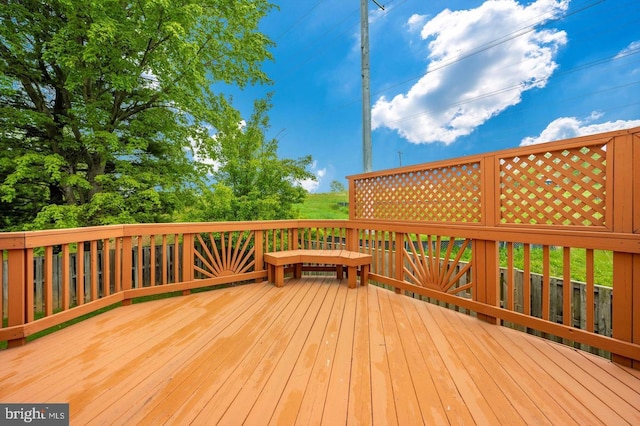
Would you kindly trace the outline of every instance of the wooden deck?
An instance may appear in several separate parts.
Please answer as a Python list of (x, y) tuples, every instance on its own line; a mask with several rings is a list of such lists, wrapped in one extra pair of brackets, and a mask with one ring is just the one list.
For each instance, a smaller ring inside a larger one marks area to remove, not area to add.
[(308, 277), (288, 281), (282, 289), (263, 283), (212, 291), (118, 308), (18, 348), (0, 352), (0, 402), (70, 402), (71, 424), (257, 424), (402, 424), (628, 424), (640, 424), (640, 372), (625, 369), (600, 358), (506, 328), (487, 324), (470, 317), (372, 286), (348, 290), (346, 280)]

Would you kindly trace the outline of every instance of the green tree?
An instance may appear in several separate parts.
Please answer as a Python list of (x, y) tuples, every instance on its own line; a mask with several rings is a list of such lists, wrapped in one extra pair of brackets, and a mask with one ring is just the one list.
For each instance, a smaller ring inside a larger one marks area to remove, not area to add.
[[(304, 200), (307, 192), (300, 185), (301, 181), (316, 178), (307, 170), (312, 161), (310, 155), (299, 159), (280, 159), (277, 154), (278, 145), (277, 138), (267, 140), (265, 135), (269, 127), (269, 119), (267, 114), (271, 106), (270, 95), (254, 102), (254, 110), (250, 119), (245, 123), (239, 114), (220, 128), (215, 137), (218, 151), (215, 156), (218, 163), (211, 177), (215, 182), (212, 191), (205, 189), (196, 208), (192, 210), (190, 219), (198, 221), (227, 220), (267, 220), (291, 218), (295, 216), (293, 205)], [(229, 116), (233, 113), (230, 109)]]
[(228, 100), (210, 88), (217, 83), (244, 85), (269, 82), (260, 65), (271, 56), (268, 49), (273, 43), (258, 31), (259, 20), (274, 7), (265, 0), (192, 0), (170, 1), (146, 0), (129, 1), (115, 0), (6, 0), (0, 3), (0, 212), (0, 229), (10, 230), (169, 220), (172, 212), (191, 197), (191, 191), (205, 180), (211, 170), (207, 162), (192, 162), (190, 152), (195, 149), (202, 158), (217, 154), (216, 141), (210, 137), (210, 128), (224, 128), (235, 116)]
[(336, 180), (333, 180), (330, 184), (330, 189), (332, 193), (342, 193), (346, 192), (346, 187), (340, 182)]

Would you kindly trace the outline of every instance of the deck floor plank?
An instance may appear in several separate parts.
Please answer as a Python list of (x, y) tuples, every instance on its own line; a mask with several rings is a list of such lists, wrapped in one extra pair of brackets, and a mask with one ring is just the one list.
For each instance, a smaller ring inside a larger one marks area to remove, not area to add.
[(466, 365), (448, 339), (445, 331), (440, 328), (433, 315), (439, 311), (426, 306), (421, 306), (418, 311), (423, 321), (430, 331), (434, 344), (434, 350), (439, 351), (454, 382), (476, 423), (483, 424), (499, 424), (499, 421), (490, 404), (483, 396), (483, 393), (474, 379), (474, 374), (479, 370), (476, 368), (470, 368)]
[[(286, 366), (287, 355), (292, 354), (299, 355), (298, 340), (299, 334), (307, 332), (301, 327), (307, 314), (314, 314), (315, 307), (313, 303), (316, 299), (320, 286), (312, 284), (309, 291), (305, 292), (301, 298), (291, 303), (289, 309), (278, 318), (279, 324), (273, 327), (274, 331), (279, 330), (260, 352), (261, 360), (252, 368), (247, 368), (244, 374), (238, 376), (246, 378), (244, 384), (238, 390), (234, 399), (219, 420), (220, 424), (229, 424), (234, 421), (242, 420), (243, 424), (253, 424), (247, 418), (257, 400), (264, 394), (269, 395), (279, 390), (277, 380), (273, 380), (279, 367), (284, 365), (290, 370), (291, 366)], [(209, 420), (218, 421), (217, 416), (206, 416), (198, 415), (197, 424), (206, 424)]]
[[(507, 378), (503, 383), (504, 377), (496, 377), (500, 370), (500, 365), (495, 363), (495, 358), (486, 353), (484, 346), (470, 348), (466, 340), (465, 326), (455, 326), (450, 323), (444, 310), (434, 310), (430, 313), (434, 321), (442, 331), (458, 358), (470, 373), (479, 392), (476, 396), (478, 398), (482, 397), (491, 408), (499, 423), (512, 425), (524, 424), (523, 414), (516, 409), (511, 398), (507, 397), (507, 392), (512, 398), (521, 396), (515, 390), (511, 379)], [(521, 408), (525, 405), (520, 401)]]
[[(275, 309), (270, 309), (268, 299), (261, 302), (261, 310), (266, 314), (255, 316), (248, 312), (247, 320), (240, 330), (229, 329), (229, 334), (224, 336), (228, 341), (212, 344), (208, 350), (209, 354), (199, 368), (189, 375), (189, 379), (180, 384), (179, 391), (188, 399), (175, 411), (162, 404), (162, 399), (158, 399), (158, 408), (163, 413), (163, 417), (145, 416), (144, 423), (151, 422), (155, 425), (159, 421), (175, 423), (182, 421), (198, 423), (207, 422), (214, 423), (223, 415), (255, 370), (268, 361), (269, 350), (279, 339), (285, 337), (280, 335), (300, 303), (303, 303), (306, 297), (314, 295), (310, 286), (293, 292), (289, 298), (281, 298)], [(217, 350), (217, 347), (229, 346), (228, 340), (233, 341), (232, 350)], [(201, 385), (197, 392), (193, 392), (194, 386)], [(279, 293), (272, 288), (270, 293), (275, 294)], [(199, 378), (204, 375), (204, 379)]]
[(347, 417), (347, 424), (356, 424), (369, 425), (373, 424), (373, 419), (372, 414), (370, 356), (369, 341), (369, 319), (368, 292), (364, 291), (361, 287), (358, 287), (356, 313), (356, 320), (354, 329), (353, 355), (350, 382), (349, 397), (349, 403)]
[(428, 413), (422, 413), (416, 392), (409, 366), (401, 340), (399, 328), (395, 318), (393, 306), (389, 298), (390, 292), (380, 294), (379, 301), (384, 331), (385, 343), (385, 347), (390, 368), (393, 372), (392, 376), (392, 386), (394, 399), (397, 413), (398, 423), (402, 425), (410, 424), (425, 417), (429, 417)]
[(412, 330), (414, 326), (411, 322), (404, 308), (403, 299), (395, 297), (390, 297), (389, 300), (393, 312), (402, 350), (406, 359), (416, 398), (419, 405), (422, 417), (422, 421), (426, 424), (444, 424), (448, 422), (447, 416), (447, 412), (440, 397), (431, 374), (430, 369), (422, 355), (420, 348), (422, 344), (416, 337)]
[[(584, 356), (585, 360), (587, 360), (589, 365), (586, 370), (591, 372), (591, 368), (596, 367), (605, 372), (620, 382), (625, 384), (628, 388), (635, 392), (635, 396), (632, 400), (637, 402), (634, 405), (640, 406), (636, 399), (640, 396), (640, 388), (637, 387), (637, 379), (640, 378), (640, 374), (634, 375), (633, 373), (640, 372), (609, 362), (603, 358), (591, 356), (584, 352), (578, 351), (576, 352)], [(606, 384), (608, 381), (606, 377), (599, 381)]]
[(280, 396), (279, 403), (273, 412), (269, 421), (271, 425), (285, 424), (289, 425), (294, 424), (297, 417), (306, 387), (310, 380), (313, 368), (320, 350), (323, 335), (327, 326), (338, 292), (339, 286), (335, 285), (329, 285), (325, 299), (311, 328), (308, 337), (292, 370), (284, 390)]
[(485, 323), (477, 319), (373, 286), (348, 289), (346, 280), (307, 276), (302, 279), (287, 279), (282, 289), (263, 282), (118, 308), (17, 348), (0, 352), (0, 402), (70, 402), (71, 424), (284, 424), (517, 424), (640, 424), (640, 374), (593, 355), (524, 333)]
[(512, 330), (498, 330), (508, 336), (508, 343), (504, 344), (505, 349), (519, 348), (530, 357), (529, 366), (539, 377), (543, 371), (550, 376), (554, 382), (550, 388), (553, 396), (559, 400), (570, 414), (581, 424), (626, 424), (627, 422), (621, 419), (619, 415), (611, 410), (594, 395), (597, 390), (587, 388), (574, 377), (567, 373), (546, 354), (546, 342), (541, 338), (520, 333), (522, 336)]
[[(115, 411), (117, 415), (111, 414), (115, 422), (132, 424), (138, 421), (144, 411), (159, 407), (167, 414), (165, 419), (177, 410), (187, 398), (199, 394), (199, 387), (207, 381), (203, 378), (213, 372), (206, 368), (206, 359), (216, 356), (222, 359), (245, 339), (237, 339), (249, 328), (252, 321), (269, 311), (276, 310), (280, 303), (287, 303), (267, 287), (260, 292), (253, 294), (246, 303), (230, 305), (232, 309), (221, 309), (216, 305), (206, 305), (206, 314), (194, 321), (188, 321), (187, 317), (183, 316), (177, 339), (168, 336), (148, 349), (148, 357), (157, 357), (158, 347), (162, 351), (166, 350), (167, 354), (161, 358), (161, 363), (146, 367), (150, 373), (136, 382), (127, 380), (127, 385), (119, 387), (119, 398), (117, 402), (107, 406), (110, 411)], [(184, 382), (190, 380), (195, 385), (190, 390), (184, 391)], [(217, 321), (210, 323), (206, 320), (211, 317), (217, 317)], [(271, 302), (269, 308), (258, 300)], [(194, 381), (192, 374), (199, 376)]]
[(389, 364), (387, 357), (386, 344), (384, 333), (383, 319), (381, 315), (379, 297), (383, 293), (375, 291), (368, 291), (369, 320), (369, 338), (370, 362), (372, 397), (372, 415), (375, 422), (379, 422), (386, 425), (394, 425), (398, 423), (391, 379), (392, 369)]
[[(547, 415), (540, 409), (540, 405), (554, 407), (553, 400), (542, 400), (523, 389), (521, 384), (526, 378), (519, 366), (508, 354), (501, 354), (492, 350), (491, 339), (487, 341), (479, 341), (476, 321), (473, 317), (458, 315), (443, 315), (443, 320), (447, 320), (458, 333), (460, 343), (466, 345), (467, 349), (460, 352), (473, 355), (491, 378), (495, 385), (507, 399), (496, 409), (503, 410), (510, 407), (504, 403), (508, 401), (515, 411), (515, 418), (507, 420), (510, 425), (519, 420), (538, 424), (552, 424)], [(489, 388), (487, 397), (494, 403), (497, 390)], [(495, 361), (500, 358), (500, 362)], [(553, 413), (549, 410), (548, 414)]]
[(637, 404), (635, 407), (628, 403), (620, 394), (616, 394), (609, 386), (617, 384), (615, 380), (610, 380), (607, 382), (608, 386), (603, 386), (594, 375), (600, 370), (596, 368), (592, 368), (587, 372), (579, 366), (585, 364), (581, 361), (576, 362), (574, 354), (574, 349), (564, 346), (559, 345), (549, 341), (541, 341), (540, 346), (545, 346), (543, 350), (545, 355), (554, 362), (565, 372), (573, 378), (586, 389), (596, 389), (599, 391), (592, 391), (595, 397), (599, 400), (598, 409), (602, 416), (606, 416), (605, 418), (607, 422), (614, 421), (621, 425), (625, 421), (631, 424), (640, 424), (640, 414)]
[(419, 345), (419, 350), (428, 372), (432, 377), (432, 381), (436, 391), (431, 398), (435, 400), (436, 394), (447, 415), (448, 422), (452, 424), (473, 424), (474, 420), (449, 370), (446, 359), (443, 359), (442, 355), (432, 338), (429, 330), (433, 330), (430, 324), (425, 323), (420, 315), (419, 310), (424, 309), (423, 302), (412, 299), (407, 303), (402, 303), (402, 299), (394, 299), (404, 306), (404, 311), (411, 325), (411, 329)]
[(345, 303), (338, 336), (335, 355), (331, 363), (331, 372), (324, 405), (322, 419), (322, 424), (331, 425), (342, 424), (347, 417), (349, 393), (353, 353), (353, 349), (355, 326), (355, 317), (357, 305), (357, 291), (348, 291), (346, 296)]
[[(123, 378), (138, 379), (146, 369), (145, 361), (152, 353), (156, 359), (162, 359), (162, 350), (171, 346), (162, 344), (161, 340), (178, 340), (181, 336), (181, 324), (188, 324), (190, 319), (196, 322), (198, 317), (202, 315), (200, 299), (196, 296), (185, 299), (183, 307), (169, 299), (154, 301), (153, 305), (147, 304), (134, 305), (116, 309), (117, 315), (108, 313), (91, 320), (91, 327), (78, 327), (80, 337), (84, 336), (87, 328), (97, 331), (94, 337), (84, 340), (71, 334), (68, 342), (62, 346), (68, 347), (70, 354), (58, 351), (53, 356), (45, 350), (37, 351), (43, 355), (33, 360), (45, 364), (30, 366), (26, 375), (47, 371), (48, 375), (45, 380), (41, 380), (30, 396), (36, 400), (64, 400), (72, 397), (80, 407), (88, 408), (87, 412), (92, 412), (92, 402), (99, 408), (107, 406), (110, 400), (120, 398), (119, 394), (109, 390), (121, 383)], [(234, 306), (224, 296), (228, 293), (237, 303), (242, 299), (241, 295), (223, 290), (219, 295), (215, 295), (213, 306), (222, 309), (229, 309)], [(33, 342), (35, 349), (41, 349), (43, 338)], [(70, 370), (71, 374), (61, 376), (55, 372)], [(119, 320), (121, 318), (131, 318), (124, 326)], [(78, 389), (77, 384), (80, 380), (84, 385), (84, 389)], [(103, 397), (101, 393), (109, 391), (108, 398)], [(106, 317), (113, 318), (113, 323), (105, 321)], [(64, 329), (72, 333), (75, 326)], [(71, 414), (76, 415), (75, 407), (71, 407)], [(109, 335), (109, 326), (114, 327)], [(149, 370), (147, 374), (152, 374), (154, 370)], [(101, 363), (93, 362), (99, 358)], [(140, 312), (146, 314), (141, 317)]]
[[(473, 352), (479, 351), (483, 347), (492, 359), (502, 361), (494, 364), (494, 369), (492, 370), (501, 386), (506, 383), (505, 389), (510, 389), (509, 394), (513, 401), (516, 394), (520, 398), (526, 397), (531, 403), (516, 407), (526, 421), (538, 424), (578, 424), (564, 409), (556, 400), (556, 395), (548, 392), (547, 387), (543, 386), (545, 392), (540, 392), (540, 384), (547, 383), (550, 389), (557, 384), (548, 377), (542, 377), (526, 367), (532, 362), (524, 353), (514, 353), (507, 348), (503, 348), (483, 327), (475, 327), (474, 319), (466, 316), (459, 315), (453, 316), (449, 315), (448, 319), (455, 324), (466, 327), (465, 333), (463, 337)], [(519, 389), (513, 389), (514, 384)]]
[[(79, 395), (77, 400), (84, 408), (86, 414), (93, 413), (93, 420), (100, 423), (100, 410), (107, 412), (114, 422), (140, 412), (141, 407), (151, 408), (157, 393), (170, 383), (179, 382), (181, 367), (191, 362), (194, 353), (200, 353), (215, 335), (222, 332), (226, 324), (232, 323), (239, 318), (237, 303), (228, 304), (223, 297), (222, 303), (207, 303), (199, 305), (197, 309), (192, 309), (199, 314), (193, 317), (189, 314), (189, 305), (176, 313), (177, 325), (163, 335), (132, 345), (140, 354), (135, 359), (123, 358), (124, 363), (113, 371), (102, 384), (103, 389), (110, 391), (106, 395), (95, 398), (91, 395), (88, 403), (83, 401)], [(250, 294), (264, 298), (268, 293), (268, 289), (259, 289), (262, 291)], [(186, 297), (195, 301), (204, 299), (196, 295)], [(208, 322), (211, 317), (219, 319), (213, 325)], [(164, 307), (160, 304), (156, 309), (160, 312)], [(170, 405), (172, 399), (166, 399)], [(84, 421), (83, 416), (78, 417)]]
[(306, 386), (296, 419), (295, 424), (305, 425), (310, 424), (319, 424), (321, 423), (327, 391), (329, 384), (332, 365), (336, 350), (341, 319), (345, 306), (347, 290), (346, 284), (342, 283), (339, 288), (335, 301), (320, 343), (319, 351), (314, 363), (311, 374), (312, 380)]
[[(585, 378), (584, 382), (586, 386), (594, 386), (598, 387), (603, 386), (608, 389), (616, 396), (613, 402), (610, 398), (606, 398), (615, 405), (619, 404), (621, 409), (623, 409), (629, 414), (631, 419), (635, 419), (633, 423), (640, 424), (640, 389), (635, 389), (629, 386), (601, 367), (600, 363), (590, 362), (586, 357), (584, 362), (573, 362), (573, 352), (571, 358), (567, 358), (566, 366), (565, 370), (572, 370), (573, 374)], [(551, 348), (560, 354), (566, 354), (567, 349), (572, 352), (577, 351), (566, 347), (562, 347), (558, 345), (550, 345)], [(618, 400), (621, 398), (624, 402)]]
[(278, 351), (283, 353), (251, 408), (245, 420), (245, 425), (263, 425), (267, 419), (275, 410), (285, 389), (293, 368), (301, 354), (309, 337), (309, 332), (317, 318), (321, 307), (327, 295), (330, 284), (324, 285), (320, 282), (313, 300), (310, 305), (302, 305), (299, 319), (295, 316), (291, 321), (295, 329), (284, 350)]

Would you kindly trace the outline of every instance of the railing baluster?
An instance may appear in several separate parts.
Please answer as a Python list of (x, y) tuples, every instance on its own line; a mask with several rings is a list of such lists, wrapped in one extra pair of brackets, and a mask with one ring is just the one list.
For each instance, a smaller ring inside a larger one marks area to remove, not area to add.
[(550, 316), (550, 249), (549, 245), (543, 245), (543, 260), (542, 258), (543, 266), (542, 291), (542, 318), (545, 320), (549, 320)]
[(25, 318), (25, 322), (28, 323), (33, 322), (34, 318), (34, 271), (33, 267), (34, 261), (33, 248), (27, 248), (25, 251), (25, 265), (26, 267), (24, 285), (25, 283), (25, 303), (26, 307)]
[(507, 246), (507, 295), (506, 293), (507, 301), (507, 309), (512, 310), (514, 309), (514, 262), (513, 243), (508, 241)]
[(5, 250), (0, 249), (0, 329), (3, 327), (5, 315), (4, 300), (5, 300), (4, 281), (4, 260)]
[(594, 332), (594, 310), (595, 306), (594, 299), (594, 281), (595, 283), (594, 274), (594, 249), (587, 249), (586, 252), (586, 319), (586, 330), (590, 332)]
[(165, 286), (168, 282), (168, 277), (167, 279), (168, 271), (168, 264), (167, 241), (167, 235), (163, 233), (162, 238), (162, 266), (161, 264), (162, 270), (162, 279), (161, 284)]
[(563, 325), (572, 326), (572, 293), (573, 287), (571, 277), (571, 254), (570, 247), (564, 247), (563, 250)]
[(103, 270), (102, 274), (103, 296), (109, 296), (111, 293), (111, 276), (110, 247), (110, 239), (106, 237), (103, 241), (102, 260), (102, 266)]
[(95, 301), (99, 298), (98, 291), (98, 265), (97, 240), (92, 240), (90, 244), (90, 253), (91, 265), (90, 272), (91, 270), (90, 285), (91, 290), (90, 299), (91, 301)]
[[(45, 316), (49, 316), (53, 314), (53, 246), (46, 246), (44, 252), (44, 271), (43, 290)], [(2, 299), (0, 295), (0, 302)]]
[(525, 315), (530, 316), (531, 314), (531, 282), (530, 249), (530, 244), (524, 244), (523, 249), (523, 312)]
[(84, 280), (84, 243), (79, 241), (76, 245), (76, 306), (79, 306), (85, 303)]
[(144, 283), (143, 279), (144, 273), (143, 245), (143, 238), (141, 234), (136, 237), (136, 254), (137, 258), (135, 266), (136, 274), (136, 281), (133, 287), (136, 288), (142, 288)]

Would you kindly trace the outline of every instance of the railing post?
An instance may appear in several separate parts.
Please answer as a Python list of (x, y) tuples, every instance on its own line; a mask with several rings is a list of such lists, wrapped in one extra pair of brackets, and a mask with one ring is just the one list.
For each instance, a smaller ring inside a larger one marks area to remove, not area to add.
[[(473, 294), (473, 300), (492, 306), (500, 306), (500, 294), (499, 287), (500, 283), (498, 243), (496, 241), (480, 240), (473, 240), (472, 252), (473, 260), (473, 281), (475, 284)], [(498, 323), (497, 318), (478, 313), (478, 319), (494, 324)]]
[(355, 179), (353, 178), (348, 178), (348, 189), (349, 211), (349, 220), (355, 220), (356, 218), (355, 205)]
[[(255, 231), (254, 238), (254, 245), (255, 267), (255, 271), (264, 271), (264, 230), (259, 229)], [(265, 279), (261, 278), (256, 278), (255, 282), (258, 283), (262, 282)]]
[[(500, 306), (500, 289), (499, 254), (498, 241), (473, 239), (472, 246), (473, 265), (472, 270), (474, 289), (472, 293), (473, 300), (493, 306)], [(481, 161), (482, 209), (482, 220), (487, 227), (495, 227), (499, 220), (500, 211), (498, 190), (499, 170), (498, 159), (494, 156), (487, 156)], [(496, 318), (478, 313), (478, 319), (493, 324), (499, 323)]]
[[(26, 319), (25, 310), (26, 302), (25, 298), (26, 294), (26, 271), (27, 267), (26, 262), (27, 258), (26, 249), (14, 249), (9, 251), (8, 256), (8, 327), (15, 326), (24, 325)], [(25, 345), (26, 339), (23, 337), (8, 341), (8, 348)]]
[(295, 228), (292, 228), (291, 237), (291, 243), (290, 241), (291, 250), (295, 250), (299, 249), (300, 245), (299, 244), (299, 230), (296, 226)]
[[(634, 201), (634, 195), (638, 196), (640, 189), (633, 187), (639, 184), (636, 176), (640, 173), (637, 169), (637, 162), (640, 158), (640, 142), (634, 134), (624, 134), (616, 136), (607, 148), (607, 163), (613, 165), (612, 187), (615, 183), (615, 189), (612, 201), (612, 227), (614, 232), (629, 233), (634, 233), (634, 223), (637, 223), (640, 212), (633, 210), (638, 203)], [(613, 303), (612, 334), (615, 339), (636, 343), (640, 343), (640, 276), (640, 255), (631, 253), (613, 252)], [(613, 353), (612, 361), (625, 366), (640, 369), (640, 363)]]
[(353, 228), (347, 228), (346, 231), (346, 250), (359, 252), (358, 230)]

